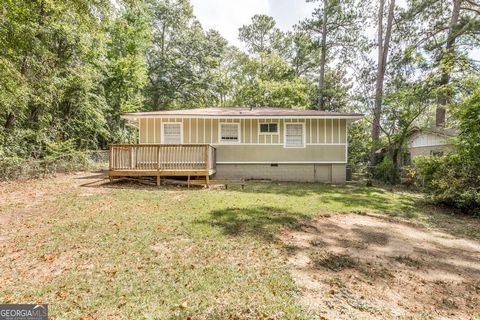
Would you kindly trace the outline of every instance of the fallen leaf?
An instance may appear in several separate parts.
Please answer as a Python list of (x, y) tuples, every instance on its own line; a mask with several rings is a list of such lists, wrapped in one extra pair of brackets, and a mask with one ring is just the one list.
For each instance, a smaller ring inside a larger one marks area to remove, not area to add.
[(65, 300), (68, 295), (68, 293), (66, 292), (61, 292), (57, 293), (57, 295), (58, 299), (63, 300)]
[(44, 261), (49, 262), (49, 263), (53, 262), (55, 258), (54, 255), (48, 254), (47, 254), (42, 257)]

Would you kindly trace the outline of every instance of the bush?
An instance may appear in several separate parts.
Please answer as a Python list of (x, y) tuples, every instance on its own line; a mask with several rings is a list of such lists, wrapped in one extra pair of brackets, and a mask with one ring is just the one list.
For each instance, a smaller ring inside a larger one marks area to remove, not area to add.
[(460, 154), (450, 154), (442, 157), (428, 157), (416, 158), (415, 163), (416, 167), (422, 180), (422, 184), (426, 191), (430, 193), (432, 200), (436, 203), (455, 207), (468, 214), (480, 216), (480, 168), (468, 158)]
[(464, 102), (460, 104), (453, 110), (458, 123), (459, 134), (456, 140), (456, 144), (457, 154), (451, 154), (441, 157), (428, 157), (416, 159), (415, 164), (422, 178), (424, 188), (428, 191), (435, 202), (452, 206), (472, 215), (480, 216), (480, 105), (480, 86)]
[(397, 177), (398, 177), (397, 170), (393, 161), (390, 157), (385, 157), (381, 163), (377, 165), (375, 172), (375, 178), (383, 181), (388, 183), (392, 183), (392, 184), (396, 183)]

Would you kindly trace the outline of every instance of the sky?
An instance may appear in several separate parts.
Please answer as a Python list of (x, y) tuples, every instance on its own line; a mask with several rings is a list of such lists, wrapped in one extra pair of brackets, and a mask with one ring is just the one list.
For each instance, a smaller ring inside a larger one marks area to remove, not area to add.
[(277, 23), (277, 27), (284, 31), (290, 30), (294, 24), (310, 16), (316, 4), (314, 3), (308, 3), (304, 0), (191, 0), (194, 9), (194, 13), (200, 21), (202, 25), (205, 29), (214, 29), (220, 32), (229, 42), (237, 47), (244, 48), (243, 44), (238, 39), (238, 30), (242, 25), (249, 24), (253, 15), (258, 14), (266, 14), (274, 17)]
[[(291, 30), (293, 26), (300, 21), (311, 16), (313, 10), (317, 4), (303, 0), (190, 0), (193, 6), (195, 14), (205, 29), (214, 29), (218, 31), (232, 44), (245, 50), (245, 46), (238, 40), (238, 29), (242, 26), (251, 22), (251, 17), (256, 14), (266, 14), (274, 17), (277, 23), (277, 27), (284, 31)], [(480, 47), (469, 53), (471, 57), (476, 60), (480, 60)], [(399, 3), (404, 3), (404, 0), (399, 0)]]

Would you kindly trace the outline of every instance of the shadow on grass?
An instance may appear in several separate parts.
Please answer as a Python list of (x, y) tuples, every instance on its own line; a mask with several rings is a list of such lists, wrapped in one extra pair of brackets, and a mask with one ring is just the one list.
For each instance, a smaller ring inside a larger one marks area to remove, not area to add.
[(331, 192), (337, 193), (338, 192), (345, 192), (353, 194), (369, 195), (374, 194), (388, 194), (389, 192), (383, 188), (379, 187), (368, 187), (356, 184), (341, 184), (337, 185), (333, 184), (315, 183), (284, 182), (274, 182), (264, 183), (252, 182), (248, 184), (244, 191), (254, 193), (279, 194), (302, 197)]
[(293, 228), (297, 228), (310, 217), (304, 214), (268, 206), (262, 207), (248, 208), (239, 208), (231, 207), (220, 210), (214, 210), (209, 213), (210, 217), (208, 219), (196, 221), (199, 223), (206, 224), (215, 227), (219, 227), (225, 235), (234, 236), (254, 236), (259, 237), (272, 242), (276, 239), (275, 235), (284, 227)]
[(369, 187), (352, 184), (337, 185), (306, 183), (271, 183), (267, 184), (253, 183), (246, 187), (244, 192), (259, 194), (270, 194), (308, 198), (304, 200), (300, 199), (298, 201), (314, 201), (318, 204), (325, 205), (325, 211), (344, 212), (373, 212), (382, 213), (409, 218), (415, 217), (415, 212), (418, 207), (424, 205), (424, 200), (417, 195), (409, 194), (404, 191), (392, 191), (379, 187)]

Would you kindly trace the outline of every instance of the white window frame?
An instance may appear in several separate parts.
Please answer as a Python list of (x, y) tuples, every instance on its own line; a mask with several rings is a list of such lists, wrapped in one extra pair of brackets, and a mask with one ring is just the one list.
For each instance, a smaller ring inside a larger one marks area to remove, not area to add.
[[(278, 122), (258, 122), (258, 134), (261, 135), (279, 135), (280, 133), (280, 126)], [(268, 124), (266, 125), (275, 124), (277, 125), (277, 132), (261, 132), (261, 125), (264, 125), (262, 124)]]
[(181, 140), (180, 144), (183, 144), (184, 139), (183, 134), (183, 123), (181, 122), (162, 122), (161, 133), (161, 143), (164, 144), (165, 144), (165, 135), (164, 137), (165, 129), (165, 125), (168, 124), (175, 124), (180, 126), (180, 140)]
[[(218, 127), (218, 143), (221, 144), (240, 144), (241, 142), (241, 135), (242, 137), (241, 129), (241, 124), (238, 122), (219, 122)], [(236, 125), (238, 129), (238, 139), (237, 141), (227, 140), (222, 140), (222, 136), (221, 131), (222, 133), (222, 125)]]
[[(305, 148), (306, 146), (306, 127), (304, 122), (285, 122), (284, 125), (284, 148)], [(302, 125), (302, 139), (303, 145), (301, 146), (288, 146), (287, 143), (287, 126), (289, 125)]]

